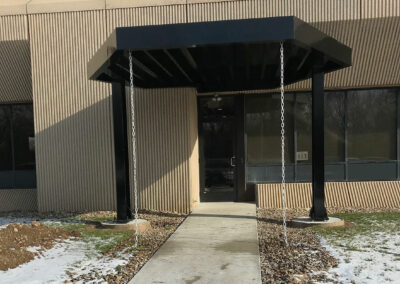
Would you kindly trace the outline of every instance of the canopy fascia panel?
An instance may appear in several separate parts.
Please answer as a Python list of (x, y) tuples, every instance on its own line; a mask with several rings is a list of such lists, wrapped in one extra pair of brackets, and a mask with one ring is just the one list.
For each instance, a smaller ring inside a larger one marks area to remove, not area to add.
[(133, 55), (133, 69), (135, 86), (144, 88), (195, 87), (200, 92), (233, 91), (278, 88), (280, 81), (280, 61), (279, 54), (280, 42), (284, 40), (285, 54), (285, 85), (310, 78), (317, 67), (319, 72), (327, 73), (351, 66), (351, 49), (333, 38), (295, 17), (266, 18), (162, 25), (157, 26), (123, 27), (116, 29), (88, 63), (88, 75), (90, 79), (107, 82), (129, 81), (128, 51), (131, 50)]

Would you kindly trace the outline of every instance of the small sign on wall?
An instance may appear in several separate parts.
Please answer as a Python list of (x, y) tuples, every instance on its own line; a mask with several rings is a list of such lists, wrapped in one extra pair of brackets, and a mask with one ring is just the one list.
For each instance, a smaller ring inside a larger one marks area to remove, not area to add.
[(296, 160), (299, 161), (307, 161), (309, 159), (308, 156), (308, 151), (298, 151), (300, 152), (296, 152)]

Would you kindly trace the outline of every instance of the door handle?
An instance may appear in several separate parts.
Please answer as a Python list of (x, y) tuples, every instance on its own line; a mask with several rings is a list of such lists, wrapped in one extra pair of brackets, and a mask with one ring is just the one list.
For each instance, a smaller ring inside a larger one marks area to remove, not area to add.
[(230, 158), (230, 164), (233, 168), (234, 167), (237, 165), (233, 164), (233, 160), (237, 158), (234, 156)]

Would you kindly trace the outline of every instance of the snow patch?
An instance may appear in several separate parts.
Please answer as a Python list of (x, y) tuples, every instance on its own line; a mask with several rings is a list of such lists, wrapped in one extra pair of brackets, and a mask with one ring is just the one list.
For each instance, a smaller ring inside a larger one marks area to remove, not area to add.
[(338, 267), (331, 269), (328, 274), (331, 278), (345, 283), (349, 283), (353, 280), (357, 283), (365, 283), (369, 284), (382, 283), (400, 283), (400, 233), (394, 233), (376, 232), (370, 235), (359, 235), (352, 239), (328, 240), (321, 238), (321, 245), (326, 248), (329, 253), (339, 261)]
[[(115, 258), (106, 257), (95, 250), (95, 245), (99, 240), (94, 240), (90, 242), (68, 240), (57, 244), (51, 249), (40, 253), (35, 259), (16, 268), (5, 271), (0, 271), (1, 284), (27, 283), (31, 284), (48, 283), (61, 283), (70, 278), (68, 274), (72, 275), (75, 277), (84, 274), (92, 273), (94, 271), (100, 275), (105, 275), (109, 273), (115, 273), (118, 266), (122, 266), (128, 263), (129, 259), (129, 255), (122, 254)], [(90, 283), (90, 281), (86, 281), (83, 283)], [(37, 248), (31, 248), (33, 251)]]

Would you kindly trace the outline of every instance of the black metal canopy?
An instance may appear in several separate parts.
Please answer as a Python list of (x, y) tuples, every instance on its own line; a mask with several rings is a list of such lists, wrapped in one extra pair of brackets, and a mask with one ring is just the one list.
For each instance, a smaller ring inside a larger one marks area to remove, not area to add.
[(285, 51), (285, 85), (306, 79), (311, 78), (313, 70), (318, 66), (319, 72), (328, 73), (351, 65), (351, 49), (345, 45), (295, 17), (275, 17), (254, 19), (176, 24), (167, 25), (117, 28), (88, 63), (88, 75), (90, 79), (108, 82), (129, 81), (128, 49), (133, 52), (133, 69), (135, 86), (143, 88), (194, 87), (200, 92), (233, 91), (244, 90), (267, 89), (278, 87), (280, 80), (280, 60), (279, 55), (280, 41), (284, 41)]

